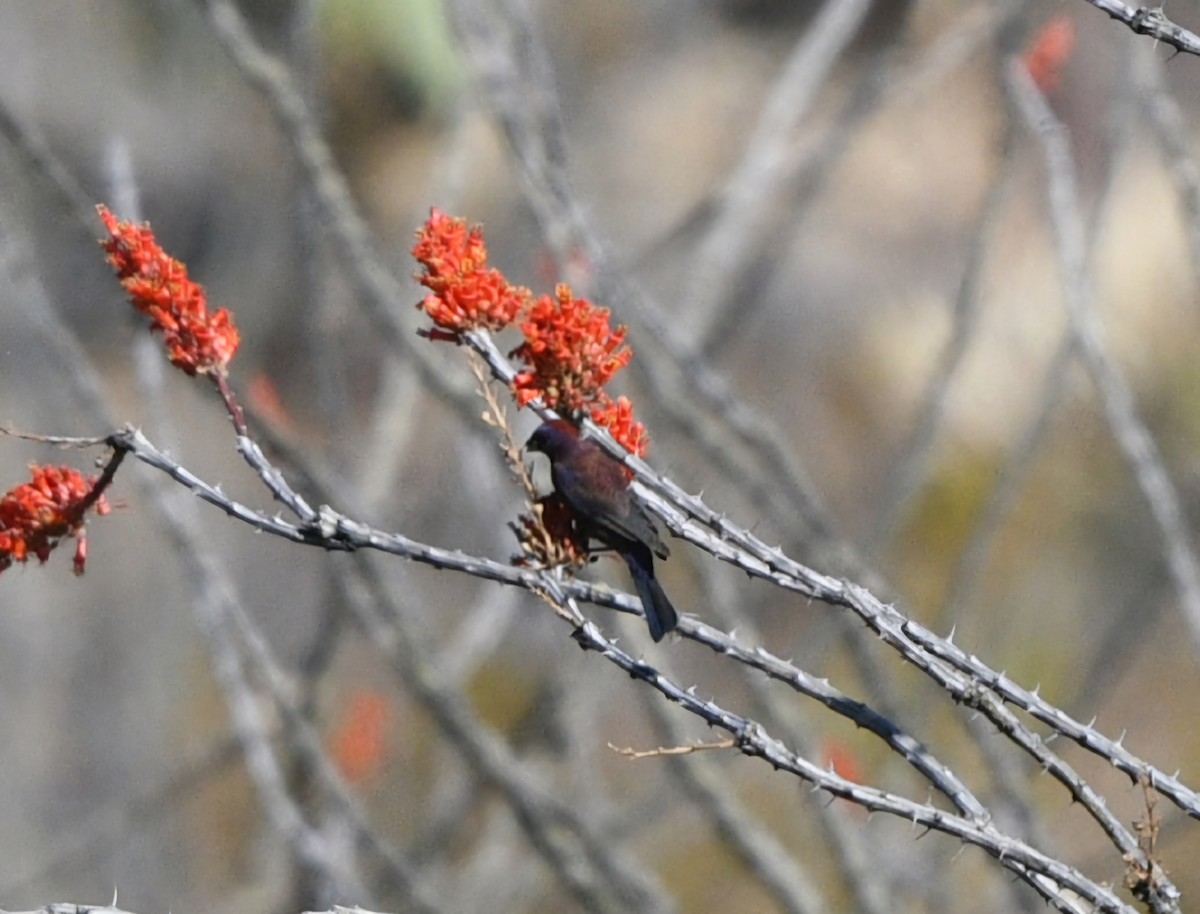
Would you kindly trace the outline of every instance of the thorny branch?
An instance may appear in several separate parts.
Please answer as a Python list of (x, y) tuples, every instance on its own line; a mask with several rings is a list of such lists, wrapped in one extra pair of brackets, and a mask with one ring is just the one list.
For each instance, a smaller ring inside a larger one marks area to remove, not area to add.
[[(891, 795), (850, 784), (791, 754), (753, 722), (723, 710), (711, 702), (701, 702), (667, 681), (652, 667), (616, 649), (588, 622), (576, 631), (576, 639), (709, 722), (732, 733), (742, 753), (762, 757), (832, 793), (875, 810), (899, 815), (992, 851), (999, 860), (1044, 892), (1047, 878), (1081, 892), (1105, 910), (1124, 910), (1117, 901), (1062, 865), (1047, 861), (1030, 849), (1028, 857), (1018, 852), (986, 825), (987, 813), (957, 787), (947, 795), (964, 797), (964, 808), (973, 810), (974, 819), (962, 819)], [(372, 547), (417, 561), (531, 589), (560, 604), (576, 597), (638, 613), (641, 609), (631, 597), (600, 593), (592, 586), (550, 578), (541, 570), (515, 568), (488, 560), (417, 543), (403, 536), (371, 529), (322, 505), (315, 525), (295, 524), (264, 515), (227, 497), (157, 450), (138, 430), (126, 429), (103, 439), (105, 443), (163, 472), (224, 512), (261, 530), (301, 543), (339, 552)], [(712, 554), (814, 598), (857, 609), (900, 649), (916, 645), (904, 633), (908, 620), (896, 626), (897, 610), (884, 608), (860, 588), (827, 579), (757, 542), (753, 536), (711, 513), (698, 498), (687, 496), (635, 458), (625, 454), (625, 460), (642, 482), (670, 495), (673, 504), (655, 503), (675, 531)], [(979, 685), (958, 679), (923, 656), (908, 656), (962, 698), (974, 692), (979, 705)], [(500, 357), (480, 334), (472, 342), (491, 363)], [(727, 637), (723, 653), (735, 659), (748, 659)], [(1063, 781), (1082, 797), (1088, 793), (1078, 780), (1064, 775)], [(692, 638), (700, 627), (688, 619), (680, 631)], [(1109, 742), (1089, 728), (1084, 728), (1093, 746)], [(1170, 786), (1171, 780), (1147, 767), (1147, 776)], [(51, 443), (96, 444), (95, 440), (58, 439)], [(705, 534), (695, 521), (720, 529)], [(689, 512), (689, 519), (680, 514), (680, 505)], [(797, 669), (791, 675), (796, 679), (805, 678)]]
[[(114, 453), (105, 472), (109, 481), (126, 453), (157, 470), (237, 520), (290, 541), (337, 552), (377, 549), (434, 567), (531, 590), (563, 610), (578, 643), (704, 721), (732, 735), (717, 745), (765, 760), (831, 794), (953, 836), (980, 847), (1036, 889), (1059, 910), (1077, 910), (1062, 891), (1067, 888), (1102, 910), (1131, 911), (1111, 890), (994, 827), (987, 807), (927, 748), (872, 709), (760, 648), (750, 648), (690, 617), (679, 626), (683, 636), (813, 698), (880, 737), (956, 807), (954, 813), (839, 777), (802, 757), (751, 718), (699, 697), (650, 665), (621, 650), (591, 622), (580, 622), (572, 601), (577, 600), (632, 613), (641, 611), (634, 598), (581, 582), (561, 580), (544, 569), (519, 568), (375, 529), (325, 505), (313, 510), (253, 443), (242, 417), (237, 423), (239, 449), (272, 493), (299, 518), (293, 523), (241, 504), (158, 450), (140, 431), (127, 427), (104, 439), (44, 439), (60, 444), (109, 445)], [(859, 585), (818, 572), (766, 544), (618, 447), (602, 429), (590, 431), (634, 472), (649, 503), (675, 533), (707, 553), (781, 588), (850, 612), (956, 700), (982, 712), (1000, 731), (1052, 773), (1101, 825), (1123, 854), (1130, 888), (1156, 911), (1177, 911), (1177, 893), (1154, 861), (1157, 827), (1152, 798), (1161, 794), (1191, 817), (1200, 819), (1200, 798), (1182, 782), (1154, 768), (1088, 724), (1082, 724), (945, 639), (933, 634)], [(302, 101), (291, 100), (270, 61), (255, 57), (232, 4), (213, 0), (204, 5), (225, 39), (242, 53), (239, 64), (265, 87), (269, 97), (286, 101), (279, 109), (315, 185), (325, 190), (321, 204), (338, 217), (355, 272), (390, 339), (403, 340), (399, 329), (383, 311), (396, 297), (389, 277), (380, 272), (344, 187), (329, 185), (328, 174), (338, 175), (312, 124), (305, 120)], [(1101, 798), (1009, 709), (1009, 704), (1104, 759), (1147, 788), (1148, 819), (1135, 838), (1108, 813)], [(1200, 53), (1200, 39), (1166, 19), (1161, 9), (1089, 0), (1135, 30), (1189, 53)], [(510, 385), (513, 371), (484, 334), (467, 338), (498, 380)], [(417, 355), (423, 377), (466, 412), (464, 392), (443, 379), (427, 353)], [(658, 755), (710, 747), (682, 747), (641, 754)], [(60, 914), (75, 906), (56, 905), (43, 910)]]
[(1200, 36), (1170, 20), (1165, 13), (1164, 4), (1153, 6), (1135, 6), (1116, 0), (1086, 0), (1092, 5), (1105, 12), (1112, 18), (1125, 24), (1137, 34), (1151, 37), (1176, 49), (1176, 53), (1185, 53), (1200, 55)]

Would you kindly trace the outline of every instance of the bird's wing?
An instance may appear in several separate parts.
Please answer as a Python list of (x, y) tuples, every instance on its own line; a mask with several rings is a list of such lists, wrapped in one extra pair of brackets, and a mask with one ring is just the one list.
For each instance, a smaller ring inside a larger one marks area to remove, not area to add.
[(635, 539), (649, 547), (652, 552), (660, 559), (665, 559), (669, 557), (669, 550), (666, 544), (662, 541), (659, 530), (650, 516), (630, 492), (629, 503), (629, 512), (624, 519), (624, 525), (633, 534)]
[(603, 539), (603, 533), (608, 532), (623, 539), (645, 544), (660, 558), (667, 558), (669, 552), (652, 520), (628, 488), (628, 481), (618, 463), (607, 460), (588, 460), (585, 467), (577, 467), (568, 462), (559, 462), (553, 469), (555, 487), (571, 505), (579, 519), (600, 531), (599, 539)]

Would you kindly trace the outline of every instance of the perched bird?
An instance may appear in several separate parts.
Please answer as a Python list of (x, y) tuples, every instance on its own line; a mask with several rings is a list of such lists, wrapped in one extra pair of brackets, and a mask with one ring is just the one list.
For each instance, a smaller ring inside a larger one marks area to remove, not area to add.
[(594, 441), (582, 439), (577, 428), (565, 420), (555, 420), (542, 424), (528, 440), (525, 449), (545, 454), (551, 462), (551, 476), (555, 489), (570, 506), (581, 533), (608, 546), (625, 560), (642, 603), (652, 638), (656, 643), (677, 626), (678, 615), (654, 575), (653, 556), (665, 559), (670, 554), (650, 517), (633, 496), (623, 466)]

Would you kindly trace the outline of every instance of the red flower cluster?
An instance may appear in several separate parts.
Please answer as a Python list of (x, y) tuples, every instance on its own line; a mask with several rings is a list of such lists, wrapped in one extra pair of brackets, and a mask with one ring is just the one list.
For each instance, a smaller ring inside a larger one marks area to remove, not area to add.
[(32, 466), (32, 481), (18, 486), (0, 498), (0, 573), (16, 562), (25, 563), (32, 554), (44, 563), (62, 538), (70, 536), (78, 540), (73, 570), (78, 574), (83, 574), (87, 555), (83, 515), (92, 507), (100, 515), (109, 514), (111, 507), (104, 495), (93, 496), (95, 481), (68, 467), (44, 467)]
[(514, 382), (517, 400), (521, 407), (540, 397), (550, 408), (572, 414), (579, 413), (603, 396), (602, 387), (631, 360), (633, 352), (624, 345), (627, 329), (621, 325), (615, 330), (610, 329), (608, 309), (595, 306), (585, 299), (575, 299), (569, 286), (561, 284), (556, 287), (555, 297), (543, 296), (534, 303), (522, 325), (525, 342), (511, 354), (532, 368), (518, 375)]
[(524, 308), (531, 294), (528, 289), (510, 285), (500, 271), (487, 266), (487, 250), (481, 227), (468, 228), (465, 220), (452, 218), (433, 208), (427, 222), (418, 232), (412, 255), (425, 269), (417, 280), (432, 292), (418, 306), (427, 312), (441, 331), (428, 334), (432, 338), (455, 341), (463, 331), (481, 327), (498, 331), (513, 323)]
[(630, 452), (642, 458), (648, 450), (649, 437), (643, 424), (634, 420), (632, 403), (625, 397), (620, 397), (615, 401), (611, 401), (605, 396), (604, 401), (593, 405), (591, 415), (592, 421), (609, 430), (615, 440), (621, 443)]
[(611, 329), (609, 310), (594, 305), (585, 299), (575, 299), (569, 286), (559, 284), (554, 299), (544, 295), (535, 302), (522, 325), (525, 341), (511, 355), (530, 366), (530, 370), (519, 373), (514, 381), (514, 394), (521, 407), (539, 398), (549, 407), (568, 416), (588, 415), (597, 424), (607, 428), (626, 449), (639, 456), (645, 456), (649, 441), (644, 426), (634, 420), (632, 403), (623, 396), (614, 402), (603, 387), (630, 362), (633, 353), (625, 344), (627, 329), (624, 325)]
[(97, 211), (111, 237), (101, 242), (108, 255), (108, 259), (136, 309), (151, 319), (152, 329), (162, 333), (171, 362), (189, 375), (208, 373), (224, 373), (237, 351), (241, 338), (227, 309), (209, 312), (203, 287), (189, 279), (185, 265), (168, 256), (157, 243), (149, 226), (119, 220), (103, 205)]
[(633, 419), (631, 403), (623, 398), (614, 402), (603, 388), (630, 361), (633, 352), (625, 345), (627, 328), (610, 326), (610, 311), (574, 296), (570, 287), (560, 283), (553, 296), (542, 296), (532, 301), (528, 289), (510, 285), (500, 271), (487, 267), (487, 252), (481, 227), (468, 228), (464, 220), (451, 218), (434, 209), (419, 233), (412, 255), (425, 267), (418, 280), (433, 292), (420, 305), (438, 326), (426, 334), (432, 338), (457, 341), (463, 331), (479, 327), (499, 331), (519, 322), (525, 340), (511, 355), (529, 367), (514, 378), (514, 396), (521, 407), (540, 399), (547, 407), (576, 420), (586, 415), (607, 429), (630, 451), (643, 457), (649, 445), (644, 427)]

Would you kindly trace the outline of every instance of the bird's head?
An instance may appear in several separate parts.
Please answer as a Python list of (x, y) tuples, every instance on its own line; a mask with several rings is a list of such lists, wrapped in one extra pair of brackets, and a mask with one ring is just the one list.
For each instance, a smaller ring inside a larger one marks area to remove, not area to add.
[(525, 450), (544, 453), (552, 462), (568, 454), (579, 439), (580, 433), (576, 427), (567, 421), (559, 419), (544, 423), (533, 433), (526, 443)]

